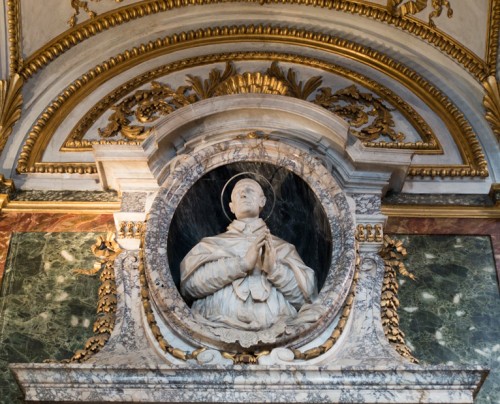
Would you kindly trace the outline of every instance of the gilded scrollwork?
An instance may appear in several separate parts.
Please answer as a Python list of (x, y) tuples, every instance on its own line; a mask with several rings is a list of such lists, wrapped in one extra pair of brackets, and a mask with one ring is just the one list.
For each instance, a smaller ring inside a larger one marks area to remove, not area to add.
[(99, 259), (94, 265), (93, 269), (83, 270), (75, 270), (75, 272), (82, 275), (93, 276), (98, 274), (101, 282), (98, 292), (97, 318), (93, 325), (94, 336), (90, 337), (86, 342), (83, 349), (77, 350), (72, 357), (64, 362), (85, 362), (105, 345), (109, 338), (114, 327), (117, 302), (117, 294), (113, 264), (117, 256), (121, 253), (121, 249), (116, 242), (114, 233), (110, 232), (106, 237), (98, 237), (97, 241), (91, 248), (94, 255)]
[[(426, 9), (428, 5), (428, 0), (388, 0), (387, 7), (388, 11), (393, 15), (397, 17), (404, 17), (407, 15), (414, 15)], [(428, 22), (430, 27), (435, 28), (436, 26), (433, 19), (441, 15), (444, 7), (447, 7), (447, 15), (450, 19), (453, 15), (453, 11), (449, 0), (432, 0), (433, 11), (429, 14), (429, 18)]]
[(14, 124), (18, 121), (21, 116), (21, 113), (23, 101), (22, 92), (23, 80), (19, 74), (14, 73), (9, 80), (0, 80), (0, 154), (4, 148), (9, 136), (12, 133)]
[(483, 105), (486, 111), (485, 118), (489, 123), (499, 142), (500, 140), (500, 85), (496, 80), (495, 76), (490, 76), (483, 84), (485, 91), (485, 95), (483, 101)]
[(186, 80), (191, 86), (182, 85), (173, 90), (169, 85), (153, 81), (149, 90), (140, 89), (111, 108), (113, 112), (108, 119), (109, 123), (105, 128), (98, 131), (101, 138), (110, 138), (120, 133), (127, 140), (144, 140), (152, 128), (144, 125), (131, 125), (132, 116), (140, 123), (149, 123), (155, 120), (161, 115), (167, 115), (182, 107), (204, 99), (227, 94), (250, 93), (280, 94), (310, 101), (344, 118), (355, 128), (350, 131), (361, 140), (372, 141), (384, 136), (399, 142), (404, 141), (405, 135), (394, 130), (395, 123), (392, 114), (393, 109), (386, 106), (382, 100), (371, 93), (362, 91), (354, 85), (335, 91), (330, 87), (320, 87), (323, 79), (319, 76), (310, 77), (305, 83), (298, 79), (297, 73), (291, 68), (285, 73), (275, 60), (264, 74), (257, 72), (246, 72), (239, 75), (233, 63), (227, 62), (223, 72), (217, 68), (212, 69), (206, 79), (196, 76), (188, 75)]
[(385, 267), (385, 272), (383, 281), (381, 301), (381, 311), (382, 323), (386, 338), (394, 347), (398, 353), (413, 363), (418, 363), (418, 360), (412, 355), (411, 351), (405, 343), (404, 335), (399, 326), (399, 319), (398, 310), (400, 303), (398, 297), (398, 289), (397, 274), (407, 277), (413, 280), (415, 276), (407, 270), (403, 262), (407, 256), (407, 252), (402, 242), (391, 238), (385, 234), (383, 239), (384, 245), (379, 255), (384, 259)]

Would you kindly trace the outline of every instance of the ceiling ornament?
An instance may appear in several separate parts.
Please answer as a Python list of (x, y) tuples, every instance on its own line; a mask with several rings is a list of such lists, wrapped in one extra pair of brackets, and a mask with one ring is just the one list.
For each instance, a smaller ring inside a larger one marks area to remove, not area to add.
[(500, 0), (490, 0), (490, 29), (488, 33), (487, 54), (487, 59), (486, 59), (490, 74), (495, 74), (497, 67), (497, 58), (500, 45)]
[[(387, 8), (392, 15), (398, 17), (404, 17), (407, 15), (414, 15), (426, 9), (428, 5), (428, 0), (407, 0), (405, 3), (404, 0), (388, 0), (387, 4)], [(436, 25), (432, 19), (440, 16), (443, 10), (443, 6), (447, 8), (447, 15), (449, 19), (454, 15), (449, 0), (432, 0), (432, 6), (434, 10), (429, 15), (429, 26), (435, 29)]]
[[(277, 6), (289, 4), (326, 8), (330, 10), (363, 16), (395, 27), (418, 37), (439, 49), (462, 65), (479, 81), (483, 81), (490, 73), (492, 64), (495, 66), (498, 41), (494, 41), (500, 31), (499, 16), (500, 0), (491, 0), (493, 9), (497, 11), (490, 20), (488, 56), (489, 65), (479, 57), (462, 45), (440, 31), (412, 18), (394, 16), (387, 10), (387, 6), (370, 3), (363, 4), (350, 0), (333, 0), (328, 2), (323, 0), (284, 0), (275, 4), (275, 0), (233, 0), (246, 3), (273, 4)], [(18, 70), (26, 81), (56, 58), (81, 42), (111, 28), (136, 19), (182, 7), (224, 3), (226, 0), (148, 0), (138, 3), (134, 3), (95, 17), (75, 26), (46, 44), (28, 57), (25, 63), (21, 64)], [(8, 0), (10, 9), (21, 0)], [(15, 41), (19, 43), (19, 35)]]
[(4, 148), (11, 133), (12, 133), (14, 124), (18, 121), (21, 115), (23, 100), (22, 94), (21, 92), (23, 84), (23, 79), (16, 73), (14, 73), (9, 80), (0, 80), (0, 154)]
[[(80, 173), (97, 173), (94, 163), (41, 163), (43, 154), (55, 130), (84, 97), (96, 89), (108, 79), (125, 70), (162, 54), (210, 44), (258, 39), (263, 42), (279, 41), (280, 43), (313, 47), (331, 53), (355, 59), (372, 68), (384, 71), (387, 76), (403, 84), (426, 103), (442, 120), (448, 128), (460, 152), (463, 163), (451, 166), (434, 165), (430, 166), (412, 166), (409, 171), (410, 176), (441, 177), (488, 177), (487, 163), (481, 147), (472, 128), (463, 115), (445, 95), (410, 68), (373, 49), (345, 39), (331, 36), (321, 33), (285, 27), (244, 25), (240, 26), (211, 27), (194, 31), (182, 32), (138, 46), (112, 57), (87, 72), (67, 87), (42, 113), (29, 132), (18, 161), (17, 169), (19, 173), (35, 172)], [(405, 146), (397, 141), (384, 144), (368, 144), (366, 146), (400, 148)], [(303, 57), (292, 55), (289, 61), (302, 64)], [(262, 57), (246, 57), (255, 60), (269, 60), (269, 54), (262, 53)], [(319, 62), (318, 68), (329, 72), (329, 63)], [(186, 67), (185, 61), (177, 64), (177, 71)], [(359, 82), (359, 75), (351, 73), (352, 79)], [(220, 54), (211, 60), (220, 62)], [(386, 91), (382, 97), (387, 100), (389, 95)], [(400, 105), (401, 101), (396, 101), (394, 105)], [(201, 58), (211, 58), (210, 54)]]
[(486, 93), (483, 100), (483, 105), (486, 111), (485, 117), (491, 127), (499, 142), (500, 142), (500, 85), (497, 81), (495, 76), (491, 76), (483, 83)]
[[(77, 23), (77, 17), (80, 13), (80, 9), (83, 9), (87, 14), (90, 19), (96, 18), (97, 13), (91, 10), (88, 5), (88, 1), (74, 0), (70, 0), (71, 6), (75, 11), (71, 17), (67, 22), (70, 27), (74, 27)], [(124, 0), (113, 0), (118, 4)], [(102, 0), (89, 0), (95, 2), (99, 2)]]
[(114, 111), (110, 116), (108, 125), (103, 129), (99, 129), (100, 138), (116, 137), (119, 133), (127, 140), (144, 140), (149, 134), (152, 127), (129, 124), (133, 118), (143, 124), (153, 122), (160, 116), (165, 116), (178, 109), (203, 99), (230, 94), (253, 93), (276, 94), (289, 96), (309, 101), (345, 118), (353, 128), (351, 132), (362, 140), (372, 141), (384, 136), (401, 143), (406, 135), (394, 131), (395, 123), (390, 108), (386, 106), (382, 100), (369, 93), (360, 91), (354, 84), (336, 91), (329, 87), (320, 87), (322, 80), (321, 76), (311, 77), (305, 84), (297, 79), (296, 72), (290, 68), (286, 74), (279, 66), (277, 62), (273, 62), (265, 74), (248, 72), (238, 75), (233, 64), (227, 61), (224, 73), (215, 68), (211, 70), (207, 79), (188, 75), (189, 86), (180, 86), (175, 90), (167, 85), (153, 81), (149, 90), (138, 90), (110, 109)]

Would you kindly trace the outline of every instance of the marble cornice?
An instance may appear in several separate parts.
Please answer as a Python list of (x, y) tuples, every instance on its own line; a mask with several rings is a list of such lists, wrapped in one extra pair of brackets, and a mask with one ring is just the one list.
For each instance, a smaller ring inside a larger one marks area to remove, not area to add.
[(500, 219), (500, 207), (496, 206), (481, 207), (471, 206), (452, 206), (430, 205), (385, 205), (383, 204), (381, 208), (382, 213), (390, 217), (435, 218), (466, 218), (489, 219)]

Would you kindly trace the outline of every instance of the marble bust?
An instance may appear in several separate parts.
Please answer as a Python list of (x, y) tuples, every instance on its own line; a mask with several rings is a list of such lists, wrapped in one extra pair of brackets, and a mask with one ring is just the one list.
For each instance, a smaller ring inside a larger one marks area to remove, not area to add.
[(259, 216), (266, 202), (262, 188), (256, 180), (246, 178), (237, 182), (231, 194), (230, 210), (237, 217), (228, 227), (226, 232), (212, 237), (203, 238), (183, 259), (180, 266), (181, 274), (181, 293), (186, 299), (194, 301), (191, 309), (201, 320), (204, 324), (217, 328), (255, 331), (275, 329), (277, 333), (284, 332), (286, 324), (297, 320), (297, 315), (301, 308), (311, 307), (317, 295), (316, 277), (314, 271), (305, 265), (293, 245), (271, 234), (265, 222)]

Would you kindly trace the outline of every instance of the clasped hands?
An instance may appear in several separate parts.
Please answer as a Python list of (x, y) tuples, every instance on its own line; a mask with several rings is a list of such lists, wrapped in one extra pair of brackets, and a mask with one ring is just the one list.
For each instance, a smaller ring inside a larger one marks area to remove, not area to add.
[(247, 272), (251, 272), (256, 267), (258, 262), (262, 265), (260, 265), (262, 271), (268, 274), (272, 273), (275, 267), (276, 259), (276, 250), (273, 245), (271, 233), (267, 229), (262, 235), (258, 236), (250, 246), (246, 254), (243, 259), (243, 269)]

